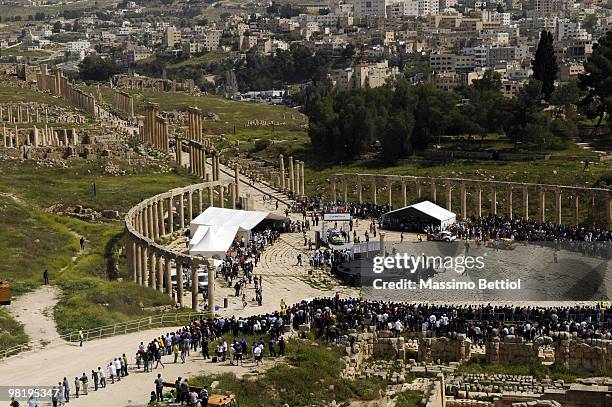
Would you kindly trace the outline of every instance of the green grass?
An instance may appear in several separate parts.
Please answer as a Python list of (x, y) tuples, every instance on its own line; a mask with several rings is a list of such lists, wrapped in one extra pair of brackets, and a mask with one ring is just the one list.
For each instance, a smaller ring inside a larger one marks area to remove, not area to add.
[[(51, 282), (60, 287), (63, 293), (53, 312), (61, 334), (82, 328), (86, 329), (147, 316), (154, 313), (145, 308), (171, 304), (171, 300), (165, 295), (151, 289), (147, 289), (130, 282), (125, 265), (125, 255), (122, 251), (124, 227), (122, 221), (102, 222), (87, 222), (50, 213), (43, 209), (57, 204), (71, 206), (78, 204), (99, 209), (112, 209), (124, 212), (142, 199), (173, 188), (193, 183), (196, 179), (182, 171), (162, 171), (155, 165), (128, 169), (125, 163), (117, 162), (128, 172), (123, 176), (108, 175), (101, 170), (102, 162), (96, 161), (75, 160), (67, 162), (67, 168), (40, 166), (30, 161), (0, 161), (0, 193), (0, 223), (7, 227), (0, 228), (0, 253), (5, 261), (0, 266), (0, 279), (9, 279), (14, 293), (18, 295), (42, 285), (42, 270), (49, 269)], [(78, 240), (81, 235), (86, 237), (86, 251), (78, 256)], [(96, 182), (98, 193), (94, 198), (90, 188), (92, 181)], [(114, 274), (115, 265), (120, 266), (118, 275)], [(118, 276), (128, 281), (116, 281)], [(13, 194), (18, 200), (13, 199), (8, 193)]]
[(217, 51), (213, 51), (211, 52), (206, 52), (204, 55), (190, 58), (180, 62), (166, 65), (166, 69), (169, 70), (191, 65), (205, 64), (209, 64), (215, 62), (220, 62), (229, 57), (229, 53), (225, 52)]
[(57, 222), (57, 217), (41, 210), (33, 208), (8, 196), (0, 196), (0, 222), (3, 226), (0, 230), (0, 256), (3, 260), (0, 264), (0, 279), (10, 280), (13, 295), (19, 295), (39, 286), (43, 282), (42, 274), (45, 269), (52, 271), (59, 270), (70, 264), (72, 256), (77, 252), (78, 244), (66, 226)]
[[(180, 186), (197, 182), (197, 178), (182, 170), (177, 172), (174, 167), (159, 166), (153, 164), (142, 167), (129, 165), (121, 160), (112, 161), (127, 173), (121, 176), (108, 174), (104, 172), (105, 160), (71, 160), (66, 163), (67, 169), (60, 166), (41, 166), (32, 161), (0, 161), (0, 170), (3, 176), (0, 182), (0, 192), (16, 192), (27, 201), (44, 208), (57, 204), (68, 206), (77, 204), (98, 209), (117, 210), (124, 213), (136, 203), (155, 194)], [(92, 192), (92, 185), (95, 181), (96, 187), (96, 197)]]
[(48, 52), (41, 50), (30, 51), (21, 47), (14, 47), (10, 48), (6, 48), (1, 50), (1, 56), (18, 56), (32, 58), (44, 58), (52, 55)]
[(234, 374), (210, 375), (201, 375), (189, 379), (190, 384), (197, 386), (209, 386), (214, 381), (218, 381), (219, 385), (212, 393), (219, 393), (230, 392), (236, 395), (240, 405), (244, 407), (275, 406), (281, 406), (286, 403), (293, 406), (327, 405), (333, 400), (340, 402), (352, 400), (373, 400), (379, 398), (385, 383), (373, 380), (363, 380), (351, 381), (340, 378), (340, 373), (344, 366), (337, 349), (327, 349), (324, 344), (314, 346), (308, 342), (296, 340), (288, 341), (286, 361), (254, 377), (237, 378)]
[(398, 393), (395, 406), (398, 407), (419, 407), (423, 405), (421, 403), (423, 395), (421, 392), (410, 390), (409, 390)]
[[(145, 102), (159, 103), (162, 111), (184, 110), (191, 106), (197, 106), (205, 113), (212, 112), (219, 116), (220, 121), (203, 121), (205, 134), (212, 132), (217, 133), (232, 133), (234, 125), (239, 130), (262, 130), (272, 134), (272, 127), (255, 128), (246, 126), (248, 120), (263, 120), (284, 123), (280, 128), (291, 130), (302, 130), (302, 126), (306, 123), (306, 117), (296, 110), (283, 106), (274, 106), (258, 103), (236, 101), (217, 96), (209, 95), (196, 96), (177, 92), (160, 92), (149, 90), (143, 90), (127, 89), (126, 91), (134, 96), (134, 106), (137, 114), (143, 114)], [(105, 102), (112, 104), (112, 90), (103, 87), (102, 94)]]
[(56, 98), (46, 93), (42, 93), (31, 89), (0, 85), (0, 99), (3, 103), (18, 102), (28, 102), (35, 101), (41, 103), (66, 107), (72, 106), (63, 99)]
[(1, 309), (0, 310), (0, 353), (4, 350), (14, 346), (24, 344), (28, 342), (28, 337), (24, 330), (23, 325), (18, 322), (7, 312)]

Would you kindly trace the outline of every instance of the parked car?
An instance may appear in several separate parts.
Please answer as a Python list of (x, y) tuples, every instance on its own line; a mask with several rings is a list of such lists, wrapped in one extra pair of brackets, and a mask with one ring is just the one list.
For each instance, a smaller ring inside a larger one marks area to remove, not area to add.
[(449, 231), (443, 231), (429, 235), (429, 240), (438, 241), (451, 242), (456, 240), (456, 236), (452, 235), (453, 234)]

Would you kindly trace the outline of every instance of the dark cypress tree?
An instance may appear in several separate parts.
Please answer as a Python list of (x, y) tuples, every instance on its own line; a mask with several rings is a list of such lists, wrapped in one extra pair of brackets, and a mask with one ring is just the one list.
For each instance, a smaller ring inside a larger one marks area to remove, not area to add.
[(542, 82), (542, 91), (548, 101), (554, 89), (554, 81), (557, 75), (558, 70), (558, 66), (556, 61), (553, 43), (553, 36), (549, 31), (543, 30), (541, 33), (540, 40), (535, 54), (535, 58), (532, 62), (533, 74), (534, 79), (536, 79)]

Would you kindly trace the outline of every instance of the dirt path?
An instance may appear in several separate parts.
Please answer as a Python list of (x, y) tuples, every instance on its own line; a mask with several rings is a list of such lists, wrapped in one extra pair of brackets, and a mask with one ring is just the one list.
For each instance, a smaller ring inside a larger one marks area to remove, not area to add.
[(53, 308), (57, 302), (60, 291), (57, 287), (47, 285), (25, 294), (15, 299), (8, 307), (8, 311), (20, 322), (24, 325), (25, 331), (29, 337), (31, 346), (43, 347), (60, 339), (53, 317)]

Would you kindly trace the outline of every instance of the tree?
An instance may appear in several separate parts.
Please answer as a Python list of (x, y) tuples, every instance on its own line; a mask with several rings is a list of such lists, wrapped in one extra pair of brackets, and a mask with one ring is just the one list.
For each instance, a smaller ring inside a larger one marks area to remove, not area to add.
[(599, 117), (597, 127), (600, 125), (605, 115), (612, 112), (612, 30), (608, 30), (606, 34), (599, 39), (598, 43), (593, 46), (593, 53), (584, 64), (585, 70), (584, 74), (579, 75), (579, 85), (581, 89), (587, 92), (585, 103), (593, 117)]
[(99, 56), (88, 56), (80, 63), (79, 67), (80, 71), (80, 75), (83, 80), (105, 81), (114, 75), (122, 72), (121, 67), (109, 59), (105, 59)]
[(574, 110), (574, 106), (578, 104), (581, 96), (581, 92), (577, 82), (575, 81), (572, 81), (559, 85), (552, 94), (550, 100), (551, 104), (557, 107), (556, 111), (557, 117), (562, 113), (567, 116)]
[(542, 82), (542, 91), (546, 99), (548, 100), (554, 90), (554, 81), (557, 75), (558, 70), (553, 43), (553, 36), (549, 31), (543, 30), (541, 33), (540, 40), (535, 54), (535, 58), (532, 62), (533, 74), (534, 79)]
[(413, 135), (411, 142), (414, 149), (424, 149), (430, 144), (437, 141), (437, 138), (447, 129), (450, 124), (450, 113), (455, 109), (456, 99), (452, 93), (435, 88), (433, 85), (427, 83), (416, 86), (416, 94), (417, 100), (414, 112), (415, 120)]
[[(416, 97), (413, 86), (406, 80), (400, 80), (397, 85), (390, 101), (390, 111), (388, 116), (383, 119), (386, 123), (381, 124), (382, 129), (380, 140), (382, 151), (382, 157), (386, 163), (392, 164), (399, 158), (407, 155), (412, 151), (411, 138), (415, 121), (413, 112), (416, 101)], [(380, 113), (379, 116), (384, 116)]]

